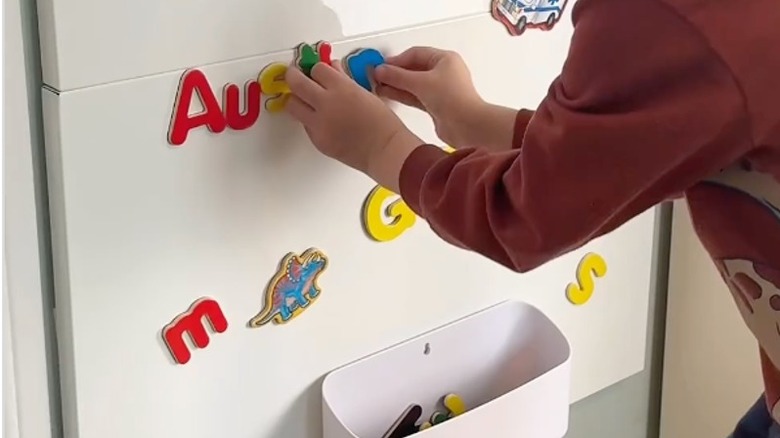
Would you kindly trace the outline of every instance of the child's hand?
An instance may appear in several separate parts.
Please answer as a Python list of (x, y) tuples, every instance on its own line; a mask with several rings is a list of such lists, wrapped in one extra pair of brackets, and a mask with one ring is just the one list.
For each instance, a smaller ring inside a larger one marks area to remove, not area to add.
[(375, 74), (378, 85), (377, 93), (381, 96), (427, 112), (435, 123), (437, 135), (444, 141), (454, 147), (475, 146), (470, 144), (474, 140), (473, 130), (477, 128), (476, 120), (480, 118), (480, 111), (487, 106), (474, 88), (469, 70), (462, 58), (457, 53), (428, 47), (414, 47), (397, 56), (386, 58), (386, 63), (376, 69)]
[(286, 105), (286, 111), (303, 124), (310, 139), (320, 152), (370, 176), (383, 186), (398, 193), (398, 176), (403, 163), (412, 150), (424, 143), (408, 130), (396, 114), (377, 97), (359, 86), (343, 72), (338, 61), (334, 61), (332, 67), (322, 63), (315, 65), (311, 72), (311, 79), (297, 68), (288, 68), (285, 79), (292, 93)]

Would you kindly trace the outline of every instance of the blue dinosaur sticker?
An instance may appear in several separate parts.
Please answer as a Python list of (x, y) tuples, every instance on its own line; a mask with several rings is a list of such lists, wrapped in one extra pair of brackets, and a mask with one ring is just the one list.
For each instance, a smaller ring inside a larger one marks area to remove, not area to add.
[(266, 288), (264, 306), (260, 313), (250, 320), (249, 327), (259, 327), (272, 321), (276, 324), (285, 324), (306, 310), (322, 293), (316, 281), (326, 268), (328, 263), (327, 258), (323, 252), (314, 248), (310, 248), (300, 255), (293, 253), (288, 253), (281, 262), (276, 273)]

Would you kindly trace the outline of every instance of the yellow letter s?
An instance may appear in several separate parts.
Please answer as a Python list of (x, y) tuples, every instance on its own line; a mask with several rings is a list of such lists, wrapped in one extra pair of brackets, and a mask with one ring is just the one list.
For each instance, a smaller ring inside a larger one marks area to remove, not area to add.
[(288, 98), (291, 92), (289, 86), (284, 79), (288, 66), (282, 63), (272, 63), (265, 67), (258, 76), (258, 81), (261, 87), (261, 90), (264, 95), (268, 96), (265, 104), (266, 108), (269, 112), (279, 112), (283, 110), (286, 104)]
[(607, 266), (605, 260), (599, 255), (595, 253), (587, 253), (581, 260), (577, 268), (576, 278), (578, 282), (569, 284), (566, 291), (567, 297), (570, 302), (576, 305), (581, 305), (587, 302), (592, 296), (595, 286), (593, 275), (598, 278), (603, 277), (607, 272)]

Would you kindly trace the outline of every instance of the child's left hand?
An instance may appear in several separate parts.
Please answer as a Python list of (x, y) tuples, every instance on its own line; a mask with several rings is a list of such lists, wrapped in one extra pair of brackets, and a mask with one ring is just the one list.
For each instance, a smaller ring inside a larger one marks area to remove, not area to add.
[(320, 62), (311, 70), (311, 79), (296, 67), (288, 68), (285, 79), (291, 90), (291, 95), (286, 105), (287, 112), (303, 124), (311, 141), (320, 152), (366, 174), (388, 189), (398, 193), (398, 177), (403, 163), (410, 153), (424, 143), (409, 130), (390, 108), (379, 98), (361, 87), (344, 73), (339, 62), (334, 60), (332, 67)]

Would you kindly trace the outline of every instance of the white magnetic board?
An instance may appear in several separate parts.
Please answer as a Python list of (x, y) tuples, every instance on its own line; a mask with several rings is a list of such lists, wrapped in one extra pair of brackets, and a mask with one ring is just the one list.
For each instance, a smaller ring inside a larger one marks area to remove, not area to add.
[[(359, 217), (363, 201), (375, 184), (314, 151), (298, 126), (282, 114), (262, 113), (252, 128), (213, 133), (204, 128), (192, 131), (183, 145), (173, 148), (166, 141), (173, 103), (183, 70), (64, 93), (45, 92), (46, 142), (49, 166), (60, 347), (66, 430), (78, 438), (187, 436), (193, 438), (319, 438), (321, 377), (335, 367), (502, 300), (516, 297), (539, 307), (562, 328), (573, 347), (572, 401), (578, 400), (643, 369), (654, 224), (653, 212), (645, 213), (607, 237), (526, 275), (515, 274), (478, 256), (443, 244), (422, 221), (395, 240), (379, 244), (364, 236)], [(389, 54), (420, 43), (459, 50), (471, 66), (477, 86), (489, 101), (535, 108), (564, 61), (572, 28), (566, 19), (550, 33), (532, 32), (514, 39), (488, 16), (478, 17), (333, 45), (337, 58), (358, 47), (372, 47)], [(263, 306), (263, 291), (284, 254), (314, 246), (326, 252), (330, 264), (320, 279), (321, 295), (309, 309), (288, 324), (247, 328), (247, 323)], [(159, 334), (164, 326), (204, 295), (218, 301), (229, 325), (225, 333), (211, 334), (208, 347), (194, 350), (187, 365), (174, 364)], [(218, 100), (226, 83), (245, 84), (270, 62), (288, 63), (294, 54), (289, 50), (277, 54), (208, 66), (192, 65), (206, 75)], [(609, 273), (596, 280), (596, 290), (590, 302), (578, 307), (566, 301), (565, 288), (574, 279), (579, 259), (590, 250), (603, 256)], [(401, 115), (425, 140), (436, 141), (428, 119), (415, 110), (399, 109)]]
[(341, 25), (343, 34), (348, 37), (443, 20), (478, 14), (484, 14), (490, 12), (490, 2), (483, 0), (431, 0), (427, 1), (411, 0), (379, 1), (328, 0), (322, 2), (335, 13)]
[(58, 90), (68, 90), (166, 72), (191, 66), (222, 62), (285, 50), (302, 41), (321, 39), (336, 41), (359, 34), (380, 32), (396, 28), (480, 13), (488, 14), (491, 6), (487, 0), (397, 0), (393, 1), (317, 0), (226, 0), (219, 2), (208, 0), (133, 0), (41, 0), (38, 4), (39, 13), (44, 83)]

